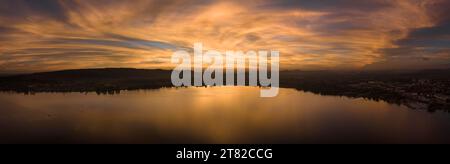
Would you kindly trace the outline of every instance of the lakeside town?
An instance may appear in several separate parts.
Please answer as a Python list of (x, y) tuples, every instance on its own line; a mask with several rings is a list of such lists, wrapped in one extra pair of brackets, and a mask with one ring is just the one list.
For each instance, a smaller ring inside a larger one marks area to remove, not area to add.
[(284, 72), (281, 77), (282, 86), (287, 87), (292, 87), (300, 90), (313, 92), (318, 94), (344, 96), (356, 98), (365, 98), (378, 101), (384, 101), (400, 105), (404, 105), (412, 109), (427, 110), (430, 112), (441, 111), (450, 112), (450, 78), (447, 70), (431, 70), (427, 71), (407, 72), (384, 73), (380, 72), (341, 73), (331, 72)]
[[(386, 92), (397, 96), (393, 100), (398, 102), (397, 103), (406, 105), (410, 108), (415, 109), (423, 109), (428, 110), (432, 112), (440, 109), (450, 111), (450, 96), (444, 91), (450, 87), (449, 82), (445, 83), (440, 81), (436, 81), (424, 79), (419, 80), (412, 80), (411, 83), (388, 83), (380, 81), (374, 81), (364, 82), (356, 84), (351, 84), (350, 86), (356, 88), (354, 89), (363, 90), (367, 89), (374, 90), (378, 90)], [(385, 101), (393, 101), (391, 99)]]

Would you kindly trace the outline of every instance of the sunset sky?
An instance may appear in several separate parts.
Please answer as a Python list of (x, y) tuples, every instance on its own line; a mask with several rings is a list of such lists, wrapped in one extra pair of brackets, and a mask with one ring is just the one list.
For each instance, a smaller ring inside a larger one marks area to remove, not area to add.
[(172, 53), (176, 50), (192, 48), (195, 42), (203, 42), (205, 49), (226, 50), (280, 50), (281, 69), (322, 70), (425, 69), (450, 67), (450, 0), (266, 0), (79, 0), (0, 0), (0, 72), (34, 72), (65, 69), (119, 67), (146, 68), (162, 68), (167, 69), (173, 67), (170, 61)]

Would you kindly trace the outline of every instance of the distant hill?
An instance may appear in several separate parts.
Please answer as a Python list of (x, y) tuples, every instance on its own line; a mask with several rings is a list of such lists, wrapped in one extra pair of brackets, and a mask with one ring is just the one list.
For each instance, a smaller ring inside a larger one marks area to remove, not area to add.
[(98, 92), (100, 93), (117, 92), (121, 90), (146, 89), (169, 87), (172, 85), (170, 79), (171, 71), (165, 70), (151, 70), (141, 69), (119, 68), (107, 68), (103, 69), (92, 69), (70, 70), (19, 75), (3, 77), (0, 77), (0, 90), (5, 91), (28, 92)]

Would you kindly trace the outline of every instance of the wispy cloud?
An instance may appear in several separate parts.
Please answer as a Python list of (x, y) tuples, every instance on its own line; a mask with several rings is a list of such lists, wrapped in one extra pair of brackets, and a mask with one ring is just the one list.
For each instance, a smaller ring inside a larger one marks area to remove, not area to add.
[(418, 68), (430, 68), (448, 66), (450, 62), (449, 12), (450, 3), (446, 0), (403, 0), (399, 1), (369, 0), (360, 1), (340, 0), (313, 1), (299, 0), (260, 0), (248, 1), (226, 0), (136, 0), (132, 2), (124, 0), (95, 0), (91, 1), (79, 0), (0, 0), (0, 70), (5, 71), (39, 71), (78, 68), (103, 67), (171, 68), (170, 59), (173, 50), (190, 48), (196, 42), (203, 42), (206, 48), (222, 50), (246, 50), (275, 49), (281, 51), (281, 67), (285, 69), (362, 69), (406, 68), (414, 65)]

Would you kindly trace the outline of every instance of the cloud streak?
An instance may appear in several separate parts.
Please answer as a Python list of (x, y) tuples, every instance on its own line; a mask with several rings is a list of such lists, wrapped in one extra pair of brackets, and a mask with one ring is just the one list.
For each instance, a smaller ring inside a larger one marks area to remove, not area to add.
[(96, 0), (92, 1), (78, 0), (0, 0), (0, 69), (4, 72), (31, 72), (64, 69), (106, 67), (165, 68), (173, 67), (169, 61), (173, 50), (190, 48), (196, 42), (203, 42), (206, 49), (229, 50), (260, 50), (275, 49), (281, 52), (281, 69), (381, 69), (436, 68), (449, 66), (450, 61), (449, 12), (450, 3), (445, 0), (404, 0), (400, 1), (368, 0), (361, 1), (339, 0), (314, 1), (298, 0), (260, 0), (248, 1), (226, 0), (136, 0), (132, 2), (124, 0)]

